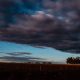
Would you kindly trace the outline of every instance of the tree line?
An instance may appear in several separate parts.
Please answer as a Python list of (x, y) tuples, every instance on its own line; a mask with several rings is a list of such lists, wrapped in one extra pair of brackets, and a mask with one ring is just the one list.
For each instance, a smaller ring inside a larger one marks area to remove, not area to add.
[(77, 58), (71, 57), (67, 58), (67, 62), (66, 60), (67, 64), (80, 64), (80, 57), (75, 57)]

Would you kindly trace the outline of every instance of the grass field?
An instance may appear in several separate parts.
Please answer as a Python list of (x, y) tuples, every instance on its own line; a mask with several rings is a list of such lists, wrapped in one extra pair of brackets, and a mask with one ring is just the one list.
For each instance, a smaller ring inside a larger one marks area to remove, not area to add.
[(36, 63), (38, 64), (25, 63), (9, 63), (1, 62), (0, 65), (0, 69), (4, 68), (2, 69), (5, 70), (29, 70), (27, 71), (31, 70), (29, 71), (33, 70), (37, 71), (36, 70), (42, 71), (46, 71), (59, 70), (79, 70), (80, 68), (80, 64), (51, 64), (43, 63), (45, 64), (40, 64)]
[(80, 78), (80, 65), (74, 64), (76, 65), (70, 64), (35, 64), (21, 63), (0, 63), (0, 77), (1, 79), (0, 80), (70, 80), (74, 79), (75, 80), (79, 80)]

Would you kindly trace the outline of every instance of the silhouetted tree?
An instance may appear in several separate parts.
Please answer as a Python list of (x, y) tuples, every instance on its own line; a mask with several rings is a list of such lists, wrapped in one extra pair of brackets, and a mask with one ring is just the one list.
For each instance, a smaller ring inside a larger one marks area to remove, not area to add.
[(80, 57), (75, 57), (77, 58), (71, 57), (67, 58), (67, 62), (66, 60), (67, 64), (80, 64)]

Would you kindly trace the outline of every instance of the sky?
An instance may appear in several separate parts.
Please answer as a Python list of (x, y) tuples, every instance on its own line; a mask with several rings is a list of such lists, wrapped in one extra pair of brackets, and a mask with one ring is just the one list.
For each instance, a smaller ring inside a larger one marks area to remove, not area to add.
[[(31, 45), (23, 44), (18, 44), (10, 42), (2, 41), (0, 41), (0, 57), (9, 56), (11, 56), (5, 53), (19, 52), (24, 52), (31, 53), (33, 54), (29, 55), (29, 57), (33, 57), (45, 59), (48, 61), (57, 62), (65, 62), (65, 60), (69, 57), (75, 57), (80, 56), (80, 54), (74, 54), (63, 52), (60, 51), (53, 48), (45, 47), (44, 48), (32, 47)], [(26, 55), (21, 55), (21, 57), (25, 58)], [(5, 59), (4, 57), (3, 59)]]
[[(78, 11), (76, 11), (75, 9), (80, 10), (78, 7), (79, 7), (79, 3), (78, 6), (73, 1), (69, 2), (68, 2), (63, 5), (63, 2), (56, 2), (59, 0), (13, 0), (6, 0), (6, 3), (5, 0), (1, 0), (0, 3), (0, 8), (1, 6), (0, 13), (0, 51), (0, 61), (4, 60), (5, 61), (10, 61), (21, 62), (32, 61), (37, 60), (35, 61), (42, 60), (57, 62), (65, 62), (68, 57), (75, 57), (80, 56), (80, 36), (79, 38), (80, 34), (79, 28), (80, 24), (78, 22), (80, 22), (80, 15), (78, 15)], [(40, 45), (45, 46), (47, 47), (36, 47), (29, 45), (31, 44), (35, 44), (39, 46)], [(68, 53), (68, 52), (72, 52), (73, 53)], [(77, 23), (76, 18), (78, 21)], [(10, 42), (7, 41), (12, 41)], [(32, 53), (30, 54), (27, 53)], [(75, 20), (72, 20), (73, 19)], [(79, 32), (76, 32), (77, 31)], [(59, 51), (60, 50), (62, 51)], [(64, 51), (66, 52), (63, 52)], [(77, 53), (74, 53), (75, 52)]]

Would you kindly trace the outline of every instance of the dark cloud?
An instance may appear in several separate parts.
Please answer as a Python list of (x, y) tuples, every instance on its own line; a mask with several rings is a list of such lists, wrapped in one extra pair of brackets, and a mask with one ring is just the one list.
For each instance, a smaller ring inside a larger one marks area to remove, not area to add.
[[(19, 22), (18, 23), (13, 25), (11, 24), (6, 30), (2, 30), (0, 34), (1, 36), (0, 35), (0, 40), (5, 41), (10, 41), (19, 43), (30, 44), (36, 46), (46, 46), (56, 48), (56, 49), (69, 52), (78, 53), (80, 52), (79, 47), (80, 49), (79, 43), (80, 45), (79, 31), (79, 27), (76, 27), (80, 25), (79, 24), (77, 25), (70, 24), (66, 25), (65, 21), (64, 20), (64, 25), (62, 21), (54, 19), (48, 18), (48, 17), (44, 15), (44, 19), (40, 20), (36, 20), (36, 18), (32, 18), (32, 17), (28, 19), (30, 20), (26, 21), (23, 21), (23, 20)], [(67, 26), (70, 28), (66, 29)]]
[(44, 61), (45, 60), (46, 62), (46, 59), (44, 58), (34, 57), (30, 55), (33, 53), (23, 52), (12, 52), (8, 53), (4, 52), (0, 52), (1, 53), (5, 53), (6, 56), (4, 56), (0, 57), (1, 62), (2, 61), (6, 61), (7, 63), (7, 61), (12, 62), (31, 62)]
[(23, 52), (13, 52), (9, 53), (5, 53), (8, 55), (15, 56), (27, 55), (31, 55), (33, 53)]
[(8, 56), (3, 56), (5, 57), (0, 57), (0, 60), (13, 62), (33, 62), (38, 61), (42, 61), (46, 60), (46, 59), (34, 57), (28, 57), (30, 56), (24, 57), (20, 57)]
[[(0, 15), (4, 16), (5, 16), (6, 19), (4, 20), (3, 16), (0, 22), (1, 25), (5, 24), (5, 27), (0, 26), (0, 40), (5, 41), (10, 41), (19, 43), (30, 44), (36, 46), (46, 46), (56, 48), (56, 49), (68, 52), (76, 53), (80, 53), (80, 21), (79, 7), (79, 3), (78, 6), (74, 4), (75, 2), (76, 1), (71, 2), (67, 2), (68, 5), (65, 4), (67, 3), (63, 3), (66, 5), (62, 5), (64, 4), (57, 2), (56, 5), (54, 1), (53, 3), (52, 0), (42, 0), (38, 6), (36, 0), (28, 0), (29, 4), (31, 5), (28, 5), (28, 3), (25, 3), (25, 6), (27, 7), (22, 6), (22, 2), (23, 3), (25, 2), (22, 0), (18, 0), (18, 1), (16, 4), (14, 0), (11, 4), (13, 3), (15, 3), (12, 5), (7, 6), (9, 5), (5, 3), (8, 8), (6, 10), (6, 7), (0, 5), (2, 10), (5, 9), (4, 11), (8, 12), (8, 14), (4, 13), (4, 15), (3, 15), (3, 11)], [(76, 10), (73, 8), (75, 5), (77, 9)], [(44, 10), (42, 11), (38, 11), (39, 9)], [(69, 5), (73, 3), (73, 6), (71, 6)], [(15, 6), (13, 11), (13, 6), (14, 4), (14, 7)], [(78, 13), (75, 13), (76, 11), (77, 10)], [(37, 7), (40, 8), (37, 10)], [(38, 0), (38, 4), (39, 2), (39, 0)], [(35, 6), (35, 7), (32, 6), (36, 5)], [(11, 6), (11, 8), (8, 7)], [(44, 9), (41, 9), (42, 7)], [(3, 3), (4, 5), (4, 0)], [(11, 22), (8, 21), (13, 21)], [(15, 23), (11, 23), (13, 22), (14, 22)], [(65, 9), (65, 13), (64, 11)], [(55, 5), (52, 5), (53, 4)]]

